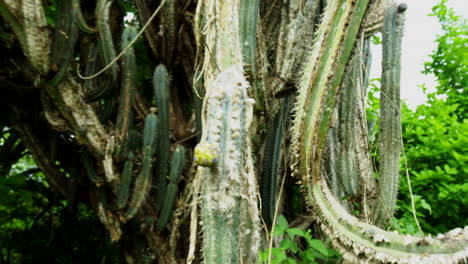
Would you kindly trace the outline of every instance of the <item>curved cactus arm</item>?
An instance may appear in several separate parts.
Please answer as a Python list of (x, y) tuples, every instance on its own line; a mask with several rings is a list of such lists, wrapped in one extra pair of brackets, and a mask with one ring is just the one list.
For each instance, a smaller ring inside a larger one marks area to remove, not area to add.
[(206, 125), (203, 129), (201, 144), (215, 145), (219, 151), (219, 159), (214, 166), (208, 167), (199, 166), (197, 173), (201, 180), (202, 189), (201, 196), (201, 218), (203, 233), (203, 254), (205, 263), (254, 263), (260, 242), (257, 197), (257, 186), (253, 169), (248, 131), (252, 117), (252, 106), (253, 100), (247, 97), (246, 89), (248, 85), (242, 72), (242, 66), (238, 64), (220, 73), (216, 79), (215, 86), (210, 88), (211, 92), (207, 94), (204, 110)]
[(384, 20), (384, 25), (382, 37), (382, 68), (380, 108), (379, 162), (379, 171), (378, 194), (374, 215), (376, 224), (382, 225), (388, 223), (391, 219), (395, 210), (399, 179), (399, 169), (401, 142), (400, 101), (400, 69), (402, 30), (404, 17), (403, 13), (407, 7), (400, 5), (392, 5), (386, 10)]
[[(97, 26), (99, 38), (98, 37), (99, 51), (99, 56), (102, 61), (102, 65), (107, 65), (113, 61), (116, 57), (116, 53), (114, 44), (109, 23), (110, 10), (113, 2), (109, 0), (98, 0), (96, 8)], [(117, 79), (117, 64), (114, 63), (106, 73), (106, 77), (104, 83), (96, 87), (96, 89), (87, 94), (87, 100), (92, 101), (96, 100), (109, 93), (114, 84)]]
[(297, 107), (296, 112), (293, 141), (299, 141), (296, 157), (301, 157), (297, 161), (296, 175), (302, 175), (300, 182), (307, 202), (315, 210), (317, 219), (321, 223), (321, 227), (331, 239), (336, 248), (340, 250), (346, 260), (353, 262), (361, 262), (365, 259), (376, 263), (460, 263), (468, 259), (468, 228), (454, 230), (435, 239), (430, 237), (420, 238), (405, 236), (385, 231), (360, 221), (346, 212), (331, 194), (320, 170), (324, 142), (327, 134), (330, 121), (330, 114), (336, 95), (336, 90), (340, 83), (344, 72), (344, 68), (348, 60), (355, 41), (358, 29), (368, 3), (368, 0), (356, 0), (352, 6), (348, 1), (329, 1), (317, 38), (318, 40), (311, 53), (311, 58), (306, 68), (310, 70), (305, 72), (301, 83), (298, 106), (307, 106), (303, 111)]
[(346, 260), (353, 263), (360, 263), (366, 261), (373, 263), (463, 263), (468, 260), (468, 226), (463, 229), (459, 228), (452, 230), (445, 234), (433, 238), (429, 236), (425, 237), (416, 237), (385, 231), (377, 227), (360, 221), (346, 212), (343, 208), (331, 194), (324, 180), (320, 180), (312, 186), (307, 186), (309, 198), (308, 200), (314, 203), (320, 214), (319, 220), (321, 227), (332, 240), (333, 245), (340, 250)]
[(90, 34), (96, 33), (97, 30), (96, 29), (89, 26), (86, 20), (83, 16), (81, 8), (80, 0), (71, 0), (73, 1), (73, 5), (74, 15), (76, 20), (75, 21), (78, 27), (81, 31), (85, 33)]

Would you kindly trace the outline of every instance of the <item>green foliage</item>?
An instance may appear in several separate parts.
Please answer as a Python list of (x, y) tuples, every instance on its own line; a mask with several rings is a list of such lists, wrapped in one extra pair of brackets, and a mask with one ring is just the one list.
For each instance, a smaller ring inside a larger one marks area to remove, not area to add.
[(461, 120), (467, 117), (468, 102), (466, 99), (468, 95), (466, 87), (468, 87), (468, 54), (467, 50), (468, 40), (468, 21), (455, 14), (454, 10), (446, 6), (447, 0), (442, 0), (440, 3), (433, 7), (431, 16), (437, 16), (444, 33), (437, 38), (438, 48), (430, 55), (431, 60), (425, 63), (425, 68), (424, 73), (433, 73), (436, 77), (439, 83), (436, 94), (440, 95), (443, 94), (447, 95), (446, 103), (450, 104), (458, 104), (460, 107), (453, 112), (458, 115)]
[[(468, 161), (467, 151), (468, 141), (468, 123), (465, 119), (461, 121), (456, 113), (460, 106), (441, 99), (436, 99), (434, 94), (429, 94), (430, 104), (419, 106), (414, 113), (405, 107), (402, 122), (405, 149), (413, 191), (415, 195), (416, 211), (423, 230), (431, 233), (447, 231), (452, 228), (468, 224), (468, 182), (468, 169), (466, 165)], [(407, 222), (412, 218), (409, 193), (403, 164), (402, 163), (400, 186), (401, 185), (397, 216)]]
[[(271, 248), (272, 259), (271, 263), (286, 263), (290, 264), (295, 263), (318, 263), (324, 261), (328, 263), (338, 263), (340, 258), (339, 252), (328, 248), (321, 240), (313, 239), (310, 229), (306, 231), (296, 228), (289, 228), (288, 223), (285, 217), (281, 215), (278, 219), (274, 229), (273, 236), (278, 237), (283, 237), (280, 243), (280, 248)], [(269, 253), (269, 248), (260, 253), (260, 263), (268, 263)], [(305, 248), (302, 244), (303, 240), (305, 243)]]
[(116, 247), (109, 242), (108, 236), (91, 209), (81, 204), (74, 208), (65, 201), (57, 196), (46, 181), (44, 176), (37, 168), (30, 155), (26, 155), (15, 164), (7, 175), (0, 177), (0, 192), (3, 196), (0, 200), (0, 235), (1, 263), (118, 263)]
[[(428, 104), (419, 106), (415, 111), (409, 110), (405, 104), (402, 109), (402, 117), (403, 137), (409, 173), (415, 201), (416, 212), (422, 228), (424, 232), (437, 233), (444, 232), (457, 226), (468, 225), (468, 170), (466, 166), (468, 159), (466, 154), (468, 149), (467, 94), (466, 88), (468, 84), (468, 56), (465, 49), (468, 44), (468, 22), (455, 15), (454, 11), (446, 6), (446, 0), (442, 0), (439, 4), (434, 7), (432, 15), (438, 18), (444, 32), (437, 40), (438, 46), (431, 56), (431, 61), (425, 64), (425, 73), (433, 73), (438, 81), (437, 92), (427, 94)], [(394, 221), (394, 227), (399, 230), (410, 233), (417, 233), (411, 210), (410, 200), (404, 165), (401, 161), (400, 182), (400, 192), (396, 217), (401, 221)], [(422, 89), (426, 92), (426, 88), (422, 85)]]

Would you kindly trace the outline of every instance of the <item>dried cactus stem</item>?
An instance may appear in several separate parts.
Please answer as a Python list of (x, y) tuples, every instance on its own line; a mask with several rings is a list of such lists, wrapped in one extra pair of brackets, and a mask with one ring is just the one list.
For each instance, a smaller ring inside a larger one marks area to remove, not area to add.
[(156, 210), (159, 211), (163, 202), (165, 189), (167, 185), (168, 158), (170, 145), (169, 126), (169, 109), (168, 105), (169, 99), (169, 82), (167, 70), (163, 64), (157, 66), (154, 72), (153, 79), (154, 99), (156, 108), (157, 108), (160, 124), (158, 128), (158, 134), (159, 138), (157, 146), (158, 151), (157, 155), (156, 168), (157, 173), (156, 178), (156, 193), (155, 202)]
[(374, 214), (376, 224), (381, 225), (387, 223), (393, 216), (395, 210), (399, 179), (399, 169), (401, 142), (400, 105), (400, 70), (402, 30), (404, 17), (402, 12), (397, 9), (399, 5), (395, 4), (387, 8), (384, 19), (384, 26), (382, 40), (382, 53), (382, 78), (380, 108), (380, 114), (379, 157), (379, 176), (377, 205)]
[(197, 172), (202, 182), (202, 199), (201, 212), (203, 232), (203, 254), (205, 263), (254, 263), (257, 256), (257, 251), (260, 241), (258, 212), (256, 198), (256, 184), (253, 172), (248, 131), (252, 117), (252, 99), (248, 98), (246, 93), (247, 83), (243, 75), (241, 65), (235, 65), (219, 74), (205, 99), (204, 110), (204, 116), (205, 124), (200, 144), (217, 145), (219, 150), (219, 160), (214, 167), (199, 167)]

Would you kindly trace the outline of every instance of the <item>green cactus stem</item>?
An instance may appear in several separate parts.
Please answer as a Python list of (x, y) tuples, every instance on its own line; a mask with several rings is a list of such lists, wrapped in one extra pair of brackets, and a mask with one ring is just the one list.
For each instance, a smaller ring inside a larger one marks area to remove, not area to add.
[[(116, 53), (113, 41), (109, 23), (109, 15), (111, 6), (113, 2), (108, 0), (98, 0), (96, 10), (97, 24), (99, 39), (98, 37), (99, 50), (100, 58), (103, 65), (107, 65), (116, 57)], [(96, 89), (87, 94), (87, 101), (94, 101), (104, 96), (108, 95), (115, 82), (117, 79), (117, 64), (114, 63), (105, 73), (106, 78), (104, 79), (103, 83), (96, 87)]]
[[(132, 108), (134, 97), (136, 82), (136, 64), (134, 50), (135, 49), (131, 48), (123, 55), (121, 70), (122, 68), (121, 81), (121, 88), (119, 104), (119, 109), (117, 117), (117, 131), (116, 135), (119, 143), (119, 152), (120, 156), (124, 155), (127, 151), (128, 139), (129, 133), (132, 123)], [(133, 40), (137, 33), (136, 28), (130, 25), (124, 29), (122, 35), (121, 50), (124, 50), (128, 45), (131, 40)]]
[(132, 197), (125, 213), (121, 218), (123, 222), (126, 222), (134, 217), (138, 212), (146, 198), (149, 194), (151, 188), (152, 176), (152, 161), (155, 150), (156, 141), (157, 135), (157, 130), (159, 125), (158, 118), (154, 113), (151, 113), (146, 116), (143, 137), (143, 153), (141, 170), (135, 181)]
[(80, 3), (80, 0), (73, 0), (73, 7), (75, 20), (76, 24), (81, 31), (88, 34), (93, 34), (97, 32), (97, 30), (96, 29), (89, 26), (86, 20), (83, 16)]
[(382, 74), (381, 83), (380, 114), (379, 157), (379, 173), (377, 207), (374, 213), (375, 219), (375, 223), (381, 225), (388, 223), (393, 216), (395, 210), (399, 179), (399, 166), (400, 160), (401, 138), (400, 109), (400, 70), (402, 30), (404, 21), (403, 12), (399, 12), (398, 5), (393, 5), (386, 9), (384, 20), (384, 26), (382, 36)]
[(132, 179), (134, 154), (131, 152), (129, 152), (126, 161), (125, 161), (123, 170), (121, 176), (117, 194), (117, 209), (121, 210), (125, 208), (128, 199), (131, 180)]
[[(314, 208), (323, 231), (330, 237), (333, 244), (342, 254), (344, 259), (352, 263), (359, 263), (364, 261), (370, 261), (374, 263), (455, 263), (465, 261), (468, 257), (468, 228), (454, 230), (437, 238), (426, 237), (418, 238), (384, 231), (376, 227), (360, 221), (348, 213), (336, 200), (331, 194), (320, 170), (323, 143), (330, 121), (330, 114), (336, 94), (335, 90), (341, 81), (346, 63), (353, 48), (360, 23), (368, 4), (368, 0), (358, 0), (352, 5), (346, 5), (347, 1), (332, 1), (328, 3), (323, 19), (318, 32), (316, 44), (313, 49), (300, 86), (299, 102), (296, 106), (295, 128), (299, 128), (299, 134), (293, 133), (293, 141), (300, 141), (300, 152), (302, 157), (296, 169), (296, 175), (300, 173), (301, 177), (301, 184), (306, 200), (310, 206)], [(300, 107), (308, 106), (302, 113)], [(321, 58), (316, 64), (316, 58)], [(305, 105), (301, 103), (308, 101)]]
[(160, 17), (161, 25), (161, 29), (163, 33), (161, 44), (162, 53), (161, 54), (164, 63), (167, 67), (172, 68), (173, 64), (174, 51), (176, 44), (177, 29), (178, 1), (172, 0), (166, 3), (161, 10)]
[(262, 174), (262, 183), (261, 187), (262, 201), (262, 214), (263, 218), (267, 224), (272, 224), (275, 212), (277, 206), (278, 180), (280, 176), (281, 160), (281, 154), (284, 131), (289, 111), (289, 96), (287, 96), (282, 99), (282, 105), (274, 117), (272, 124), (267, 135), (265, 150), (264, 160), (263, 162), (264, 166)]
[(174, 207), (177, 194), (177, 183), (182, 173), (184, 167), (185, 159), (185, 154), (186, 150), (182, 145), (178, 145), (174, 151), (172, 159), (170, 172), (169, 177), (169, 181), (164, 198), (164, 202), (162, 206), (161, 213), (156, 226), (157, 230), (160, 231), (166, 226), (170, 219)]
[(160, 124), (158, 128), (158, 132), (159, 140), (157, 146), (158, 152), (156, 164), (156, 194), (155, 205), (158, 212), (161, 208), (162, 202), (164, 199), (164, 194), (167, 184), (168, 158), (170, 145), (169, 128), (169, 108), (168, 104), (169, 100), (169, 82), (167, 70), (163, 64), (157, 66), (154, 72), (153, 79), (154, 99), (156, 108), (157, 108)]
[(203, 233), (203, 254), (205, 263), (254, 263), (256, 258), (260, 240), (257, 198), (257, 189), (250, 152), (250, 145), (248, 132), (252, 116), (252, 108), (253, 100), (247, 97), (246, 89), (248, 85), (242, 72), (242, 66), (238, 64), (218, 74), (214, 85), (209, 91), (205, 100), (203, 113), (204, 117), (204, 124), (202, 138), (200, 144), (210, 144), (217, 145), (220, 151), (218, 163), (212, 167), (198, 167), (197, 174), (201, 181), (202, 186), (201, 197), (202, 195), (201, 213)]
[(259, 0), (240, 0), (239, 7), (239, 28), (240, 40), (243, 58), (244, 68), (248, 80), (252, 85), (254, 97), (256, 101), (255, 108), (260, 111), (265, 108), (265, 92), (263, 86), (261, 86), (258, 79), (258, 75), (256, 67), (257, 61), (256, 50), (257, 52), (257, 32), (259, 12)]

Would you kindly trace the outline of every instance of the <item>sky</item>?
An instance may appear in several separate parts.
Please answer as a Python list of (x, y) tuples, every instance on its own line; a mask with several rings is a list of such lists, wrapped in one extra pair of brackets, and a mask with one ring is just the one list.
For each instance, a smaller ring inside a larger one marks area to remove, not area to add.
[[(441, 35), (442, 33), (440, 26), (436, 17), (428, 16), (432, 11), (432, 7), (437, 4), (440, 0), (406, 0), (401, 2), (407, 3), (406, 18), (404, 32), (404, 36), (402, 42), (402, 57), (401, 80), (401, 98), (407, 102), (410, 108), (415, 109), (416, 106), (425, 103), (425, 97), (419, 85), (425, 84), (429, 91), (435, 91), (436, 84), (434, 75), (424, 75), (420, 72), (424, 69), (424, 62), (429, 60), (429, 56), (437, 46), (436, 40), (437, 34)], [(455, 10), (456, 14), (468, 20), (468, 0), (448, 0), (447, 5)], [(371, 72), (371, 78), (376, 78), (380, 77), (381, 52), (374, 46), (372, 50), (373, 62), (373, 66)]]

